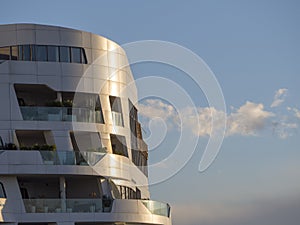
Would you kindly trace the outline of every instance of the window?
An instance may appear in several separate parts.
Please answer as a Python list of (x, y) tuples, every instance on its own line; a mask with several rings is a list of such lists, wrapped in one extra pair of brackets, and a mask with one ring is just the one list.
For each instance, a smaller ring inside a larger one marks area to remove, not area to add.
[(35, 60), (35, 56), (34, 58), (33, 53), (35, 52), (30, 45), (21, 45), (19, 46), (18, 47), (18, 57), (19, 55), (18, 59), (20, 60), (27, 61)]
[(18, 60), (19, 59), (18, 54), (18, 47), (16, 46), (12, 46), (11, 49), (11, 59), (14, 60)]
[(21, 58), (25, 61), (31, 61), (31, 50), (30, 45), (23, 45), (23, 58)]
[(71, 59), (73, 63), (81, 63), (81, 50), (80, 48), (72, 47), (71, 50)]
[(60, 62), (70, 62), (70, 51), (69, 47), (60, 47)]
[(100, 100), (100, 96), (98, 95), (96, 99), (95, 110), (95, 117), (96, 123), (100, 123), (104, 124), (104, 121), (102, 109)]
[(126, 144), (126, 140), (124, 136), (118, 135), (110, 134), (111, 143), (113, 154), (121, 155), (124, 156), (128, 157), (128, 153)]
[(87, 64), (87, 61), (84, 49), (82, 47), (81, 49), (81, 56), (82, 62), (83, 64)]
[(4, 47), (0, 47), (0, 60), (12, 60), (35, 61), (42, 61), (57, 62), (80, 63), (87, 64), (87, 61), (85, 53), (84, 48), (78, 47), (57, 46), (49, 45), (32, 45), (29, 44), (25, 45), (12, 46)]
[(0, 198), (6, 198), (6, 195), (4, 187), (2, 183), (0, 181)]
[(137, 127), (138, 125), (137, 110), (134, 106), (130, 100), (128, 100), (129, 106), (129, 117), (131, 136), (131, 149), (137, 150), (138, 149), (137, 144)]
[(10, 47), (1, 47), (0, 50), (0, 60), (9, 60), (10, 58)]
[(59, 62), (59, 55), (58, 46), (48, 46), (48, 61), (55, 62)]
[(47, 46), (43, 45), (37, 45), (35, 49), (36, 49), (36, 61), (47, 61)]
[(112, 115), (112, 119), (113, 125), (118, 126), (124, 126), (122, 114), (121, 99), (119, 97), (109, 96), (110, 103), (111, 107)]
[(71, 141), (74, 151), (103, 151), (102, 144), (100, 136), (101, 135), (97, 132), (79, 131), (72, 131), (74, 132), (70, 132), (70, 135)]
[(139, 189), (137, 188), (136, 187), (137, 191), (134, 191), (132, 188), (120, 185), (117, 186), (117, 187), (119, 190), (120, 194), (120, 198), (123, 199), (139, 199), (141, 198)]

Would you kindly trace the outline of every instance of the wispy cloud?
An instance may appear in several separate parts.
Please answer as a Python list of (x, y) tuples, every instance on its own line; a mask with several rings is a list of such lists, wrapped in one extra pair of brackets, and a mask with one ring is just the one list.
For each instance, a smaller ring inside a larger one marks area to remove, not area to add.
[(280, 89), (275, 92), (274, 99), (271, 105), (272, 109), (273, 107), (277, 107), (279, 106), (284, 102), (288, 92), (288, 89), (284, 88), (282, 88)]
[(298, 127), (298, 124), (294, 123), (280, 122), (273, 122), (273, 134), (274, 134), (280, 138), (282, 139), (286, 139), (287, 137), (292, 136), (294, 132), (291, 132), (294, 130), (295, 132)]
[(292, 111), (293, 112), (295, 117), (298, 119), (300, 119), (300, 110), (296, 108), (287, 107), (288, 112), (289, 111)]
[[(263, 104), (247, 101), (244, 104), (237, 108), (232, 107), (231, 111), (227, 114), (212, 107), (198, 107), (196, 108), (188, 107), (177, 109), (173, 106), (160, 99), (148, 99), (140, 104), (140, 113), (145, 122), (148, 120), (159, 117), (164, 121), (169, 129), (173, 128), (182, 129), (182, 125), (192, 131), (195, 136), (204, 137), (210, 136), (212, 129), (212, 118), (214, 118), (214, 129), (217, 130), (221, 129), (225, 119), (226, 121), (226, 136), (238, 135), (247, 136), (256, 136), (260, 134), (260, 132), (267, 129), (279, 138), (284, 139), (294, 134), (298, 127), (298, 122), (291, 119), (292, 115), (282, 115), (277, 112), (274, 112), (266, 110)], [(279, 89), (276, 93), (273, 107), (282, 103), (287, 90), (288, 89)], [(300, 110), (293, 108), (288, 108), (288, 111), (293, 113), (296, 118), (300, 119)]]

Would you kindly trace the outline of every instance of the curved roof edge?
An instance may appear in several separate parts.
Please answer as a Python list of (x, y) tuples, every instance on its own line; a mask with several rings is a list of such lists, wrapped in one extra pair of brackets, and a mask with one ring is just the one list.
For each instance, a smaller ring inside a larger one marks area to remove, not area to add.
[[(69, 27), (65, 27), (57, 25), (40, 24), (36, 23), (12, 23), (10, 24), (0, 24), (0, 28), (2, 28), (4, 32), (5, 31), (21, 30), (32, 29), (38, 30), (47, 28), (49, 30), (54, 29), (52, 30), (70, 31), (77, 32), (81, 32), (90, 33), (90, 34), (99, 36), (106, 39), (116, 45), (123, 49), (120, 44), (116, 42), (105, 36), (94, 33), (87, 31)], [(7, 27), (7, 29), (4, 28)]]

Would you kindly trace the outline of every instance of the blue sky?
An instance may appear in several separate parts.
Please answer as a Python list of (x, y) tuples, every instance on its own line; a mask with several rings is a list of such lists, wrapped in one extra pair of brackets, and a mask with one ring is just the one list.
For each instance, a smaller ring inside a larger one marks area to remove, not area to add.
[[(300, 218), (300, 138), (299, 134), (300, 118), (300, 41), (300, 3), (296, 0), (280, 1), (276, 0), (248, 1), (221, 0), (203, 1), (71, 1), (18, 1), (2, 1), (1, 8), (0, 23), (38, 23), (65, 26), (92, 32), (109, 38), (120, 44), (143, 40), (162, 40), (176, 43), (190, 49), (204, 60), (214, 73), (223, 91), (230, 120), (229, 130), (225, 138), (218, 156), (209, 169), (201, 173), (197, 169), (208, 138), (205, 133), (195, 132), (199, 137), (199, 142), (192, 158), (180, 172), (164, 182), (151, 186), (152, 198), (169, 202), (173, 207), (173, 224), (198, 225), (266, 225), (299, 224)], [(207, 102), (203, 93), (196, 84), (181, 72), (168, 66), (152, 63), (132, 66), (133, 73), (137, 79), (153, 74), (159, 75), (180, 84), (192, 98), (196, 105), (200, 116), (206, 112)], [(171, 126), (177, 113), (165, 109), (169, 103), (157, 99), (151, 102), (145, 101), (141, 103), (147, 110), (147, 106), (156, 107), (165, 115), (171, 115), (164, 118), (167, 126), (167, 133), (161, 145), (151, 151), (150, 161), (158, 161), (170, 153), (179, 134), (177, 129)], [(142, 114), (146, 131), (153, 112)], [(253, 125), (246, 133), (244, 125)], [(201, 125), (210, 126), (201, 119)]]

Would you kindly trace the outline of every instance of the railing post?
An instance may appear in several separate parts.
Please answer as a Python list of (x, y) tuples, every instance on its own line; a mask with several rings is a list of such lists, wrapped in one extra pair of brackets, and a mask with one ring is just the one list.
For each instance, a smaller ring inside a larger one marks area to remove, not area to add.
[(60, 188), (60, 192), (61, 204), (61, 208), (62, 212), (66, 212), (66, 184), (65, 177), (61, 177), (59, 178)]

